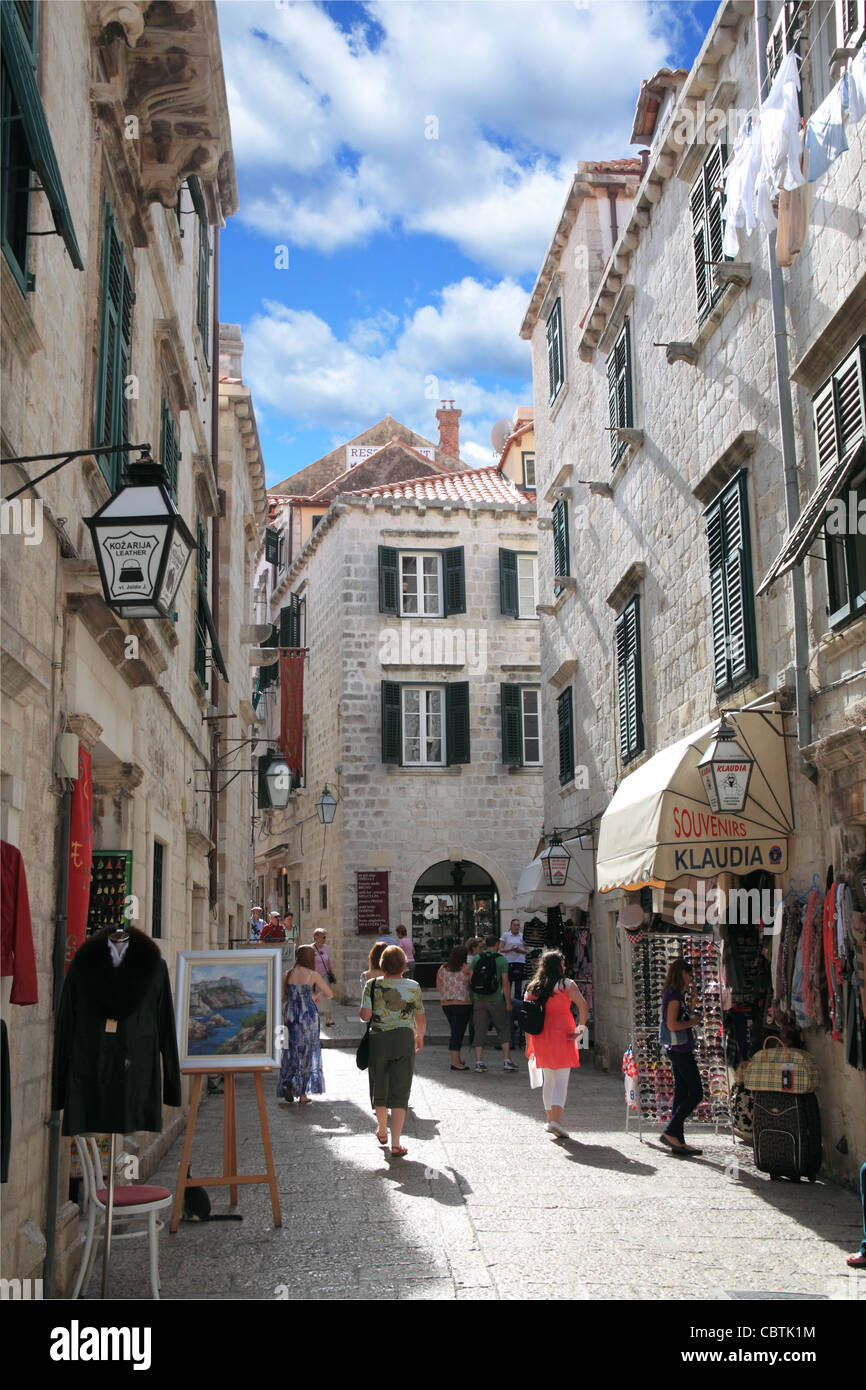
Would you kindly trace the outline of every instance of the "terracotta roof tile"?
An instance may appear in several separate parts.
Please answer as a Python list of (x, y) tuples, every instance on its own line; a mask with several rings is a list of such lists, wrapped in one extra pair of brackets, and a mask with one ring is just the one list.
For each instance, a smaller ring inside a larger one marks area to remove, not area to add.
[(499, 472), (496, 465), (482, 468), (473, 468), (440, 476), (435, 475), (362, 489), (348, 495), (378, 497), (395, 500), (480, 502), (485, 503), (503, 503), (511, 506), (534, 502), (535, 498), (525, 494)]

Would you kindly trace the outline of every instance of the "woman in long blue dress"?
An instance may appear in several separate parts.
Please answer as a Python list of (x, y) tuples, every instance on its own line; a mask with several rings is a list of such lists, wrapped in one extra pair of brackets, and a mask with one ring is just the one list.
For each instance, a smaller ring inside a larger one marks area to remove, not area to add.
[(319, 1032), (319, 1016), (315, 997), (320, 994), (333, 999), (333, 991), (316, 971), (314, 947), (298, 946), (295, 955), (295, 966), (285, 974), (283, 982), (283, 1019), (286, 1029), (286, 1045), (282, 1055), (277, 1091), (278, 1097), (291, 1102), (296, 1096), (300, 1104), (309, 1103), (311, 1094), (322, 1094), (325, 1090)]

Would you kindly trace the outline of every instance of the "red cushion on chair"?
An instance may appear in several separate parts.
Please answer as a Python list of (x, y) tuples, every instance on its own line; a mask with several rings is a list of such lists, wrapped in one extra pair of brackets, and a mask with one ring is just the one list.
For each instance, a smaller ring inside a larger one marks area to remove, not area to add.
[[(116, 1186), (114, 1192), (114, 1207), (133, 1206), (158, 1201), (172, 1196), (170, 1190), (159, 1186), (137, 1185)], [(97, 1191), (97, 1198), (102, 1204), (106, 1204), (108, 1198), (107, 1189), (102, 1188)]]

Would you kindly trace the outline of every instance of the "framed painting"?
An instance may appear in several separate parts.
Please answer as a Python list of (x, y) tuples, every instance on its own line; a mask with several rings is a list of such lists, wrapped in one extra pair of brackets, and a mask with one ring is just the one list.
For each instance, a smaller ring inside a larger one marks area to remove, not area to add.
[(177, 965), (176, 1017), (181, 1070), (225, 1071), (279, 1066), (281, 1025), (280, 1008), (281, 950), (258, 947), (246, 950), (191, 950), (178, 952)]

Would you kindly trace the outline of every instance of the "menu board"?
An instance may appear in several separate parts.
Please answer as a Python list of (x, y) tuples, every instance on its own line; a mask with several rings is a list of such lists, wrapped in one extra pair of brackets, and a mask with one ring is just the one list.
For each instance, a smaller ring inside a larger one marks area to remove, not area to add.
[(378, 935), (389, 930), (389, 871), (385, 870), (357, 871), (357, 903), (358, 935)]

